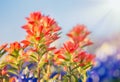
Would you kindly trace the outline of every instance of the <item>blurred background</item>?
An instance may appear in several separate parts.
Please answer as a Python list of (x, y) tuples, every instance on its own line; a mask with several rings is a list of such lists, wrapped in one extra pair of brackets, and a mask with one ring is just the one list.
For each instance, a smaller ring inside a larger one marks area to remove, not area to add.
[(90, 76), (89, 79), (90, 82), (120, 82), (120, 0), (23, 0), (25, 1), (19, 0), (1, 0), (0, 3), (0, 44), (13, 42), (14, 41), (19, 41), (24, 39), (25, 37), (25, 31), (21, 29), (21, 26), (25, 24), (25, 17), (28, 17), (31, 12), (36, 11), (41, 11), (43, 14), (48, 15), (56, 20), (61, 28), (62, 28), (62, 32), (60, 40), (55, 44), (58, 45), (58, 46), (62, 44), (62, 41), (66, 40), (66, 36), (65, 35), (71, 28), (77, 24), (82, 24), (86, 25), (88, 29), (92, 32), (90, 36), (90, 37), (94, 43), (95, 44), (88, 48), (89, 52), (90, 52), (96, 55), (96, 60), (97, 62), (95, 66), (89, 73)]

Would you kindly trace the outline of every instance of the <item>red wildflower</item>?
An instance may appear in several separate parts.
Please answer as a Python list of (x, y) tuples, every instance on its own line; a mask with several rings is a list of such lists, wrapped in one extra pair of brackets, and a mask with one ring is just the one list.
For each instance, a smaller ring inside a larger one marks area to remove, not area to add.
[(87, 28), (83, 25), (78, 25), (76, 26), (66, 35), (73, 39), (73, 41), (75, 41), (77, 43), (83, 41), (87, 36), (88, 35), (91, 33), (86, 29)]
[(53, 60), (58, 60), (63, 59), (61, 60), (66, 60), (66, 58), (64, 54), (62, 53), (64, 53), (62, 49), (58, 50), (57, 49), (54, 53), (55, 55), (55, 59)]
[(41, 18), (42, 16), (40, 12), (34, 12), (29, 15), (31, 16), (26, 18), (30, 24), (34, 24), (38, 22)]
[(15, 43), (11, 43), (10, 46), (10, 47), (14, 49), (19, 50), (21, 47), (19, 42), (13, 42)]
[(93, 44), (93, 42), (92, 42), (88, 39), (86, 39), (80, 44), (82, 48), (83, 47), (88, 46)]
[(27, 24), (21, 27), (26, 30), (27, 30), (31, 29), (30, 25)]
[(25, 24), (22, 28), (26, 30), (27, 34), (26, 38), (28, 41), (37, 42), (41, 40), (43, 40), (40, 42), (42, 42), (48, 46), (49, 45), (53, 42), (59, 38), (57, 31), (61, 30), (61, 28), (57, 25), (56, 21), (53, 21), (55, 20), (49, 17), (50, 16), (45, 16), (40, 13), (40, 12), (34, 12), (29, 15), (31, 16), (27, 18), (28, 22), (27, 20), (27, 24)]
[(80, 63), (80, 67), (81, 66), (87, 65), (86, 64), (91, 62), (92, 63), (94, 59), (95, 56), (91, 54), (86, 53), (88, 52), (82, 51), (81, 52), (77, 54), (77, 56), (73, 58), (74, 63), (75, 62), (79, 62)]
[[(52, 20), (51, 18), (47, 16), (43, 16), (40, 22), (44, 25), (42, 26), (46, 28), (46, 30), (50, 28), (50, 26), (54, 25), (56, 23), (53, 18)], [(51, 26), (51, 28), (52, 28), (52, 27)]]
[(57, 33), (54, 33), (51, 37), (52, 40), (54, 41), (60, 38)]
[(8, 44), (2, 44), (4, 45), (0, 45), (0, 50), (5, 49), (3, 48), (7, 47)]
[(52, 27), (54, 27), (53, 30), (55, 32), (61, 30), (61, 27), (57, 26), (57, 24), (56, 24)]
[(12, 43), (11, 43), (9, 48), (6, 48), (6, 50), (10, 53), (11, 53), (15, 50), (19, 51), (17, 50), (21, 49), (21, 46), (19, 42), (14, 42)]
[(27, 47), (30, 43), (30, 42), (26, 40), (22, 40), (21, 43), (23, 43), (23, 48)]
[(29, 35), (34, 36), (34, 33), (30, 30), (25, 31), (29, 34)]
[(50, 47), (46, 49), (49, 51), (51, 51), (56, 49), (56, 47)]
[(61, 65), (66, 59), (65, 55), (63, 53), (62, 49), (58, 49), (60, 50), (57, 50), (53, 53), (55, 54), (53, 60), (54, 64), (59, 65)]
[(56, 50), (55, 49), (54, 54), (57, 54), (61, 52), (60, 50)]
[(93, 62), (93, 61), (95, 57), (95, 55), (89, 54), (87, 54), (86, 58), (86, 62), (89, 63), (89, 62)]
[(74, 55), (73, 61), (75, 62), (79, 62), (85, 60), (86, 54), (86, 52), (84, 51), (80, 51), (75, 57)]
[(73, 53), (78, 47), (78, 44), (76, 44), (70, 41), (69, 41), (65, 43), (64, 46), (65, 50), (69, 52), (69, 53)]
[(64, 60), (66, 59), (62, 54), (58, 54), (58, 56), (57, 57)]
[(78, 65), (82, 67), (86, 65), (84, 63), (80, 63), (80, 64)]
[(40, 37), (36, 37), (36, 39), (38, 42), (41, 38)]

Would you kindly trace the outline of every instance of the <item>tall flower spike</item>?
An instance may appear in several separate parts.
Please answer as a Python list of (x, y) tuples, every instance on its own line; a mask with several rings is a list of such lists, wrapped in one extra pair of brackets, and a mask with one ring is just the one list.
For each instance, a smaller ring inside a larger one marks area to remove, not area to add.
[(15, 42), (11, 43), (9, 47), (5, 48), (6, 51), (10, 53), (12, 53), (16, 50), (17, 51), (21, 49), (21, 46), (19, 42)]
[[(35, 43), (42, 42), (45, 44), (49, 45), (50, 44), (59, 38), (59, 34), (58, 31), (62, 29), (57, 25), (56, 21), (48, 16), (46, 16), (42, 14), (39, 12), (34, 12), (32, 13), (31, 13), (29, 17), (25, 18), (27, 19), (27, 24), (26, 24), (22, 27), (27, 33), (26, 39), (30, 42), (34, 43), (35, 41)], [(49, 42), (48, 40), (49, 38)]]
[(77, 25), (74, 27), (73, 28), (67, 35), (69, 37), (74, 41), (77, 42), (75, 43), (82, 42), (87, 36), (87, 35), (91, 34), (90, 33), (86, 28), (84, 25)]

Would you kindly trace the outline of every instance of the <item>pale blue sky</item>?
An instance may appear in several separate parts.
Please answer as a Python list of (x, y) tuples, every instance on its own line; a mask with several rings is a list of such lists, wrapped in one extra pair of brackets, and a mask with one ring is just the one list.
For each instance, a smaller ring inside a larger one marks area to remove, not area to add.
[[(120, 22), (119, 24), (120, 19), (120, 15), (118, 18), (118, 14), (117, 14), (107, 6), (107, 1), (109, 0), (1, 0), (0, 3), (0, 44), (7, 42), (19, 41), (25, 38), (25, 31), (21, 29), (21, 26), (25, 24), (25, 17), (29, 16), (30, 13), (34, 11), (41, 11), (43, 14), (48, 15), (49, 15), (55, 19), (62, 28), (62, 33), (64, 34), (68, 32), (71, 28), (77, 24), (85, 24), (92, 33), (91, 35), (93, 38), (106, 37), (107, 37), (114, 33), (120, 32), (119, 30)], [(63, 35), (63, 39), (65, 38)]]

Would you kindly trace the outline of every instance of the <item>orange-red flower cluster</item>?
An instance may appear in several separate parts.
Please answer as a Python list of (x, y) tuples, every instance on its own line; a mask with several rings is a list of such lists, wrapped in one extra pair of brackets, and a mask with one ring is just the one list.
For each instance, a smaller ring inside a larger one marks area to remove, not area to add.
[(82, 53), (82, 51), (78, 53), (73, 59), (74, 62), (80, 62), (79, 66), (80, 64), (80, 66), (84, 66), (88, 64), (93, 62), (94, 57), (95, 56), (84, 51)]
[(55, 22), (53, 18), (52, 20), (49, 16), (45, 16), (43, 15), (39, 12), (34, 12), (32, 13), (31, 13), (29, 17), (25, 18), (27, 19), (27, 24), (25, 24), (22, 28), (26, 30), (27, 33), (26, 40), (32, 42), (44, 42), (44, 44), (48, 45), (60, 37), (58, 36), (59, 34), (57, 32), (62, 29), (57, 25), (56, 20)]
[(84, 25), (78, 25), (76, 26), (66, 35), (70, 37), (70, 41), (69, 39), (68, 41), (64, 43), (63, 47), (59, 50), (56, 51), (55, 54), (56, 55), (54, 59), (54, 61), (56, 60), (55, 64), (56, 63), (59, 64), (63, 64), (69, 61), (69, 62), (74, 63), (79, 63), (80, 66), (84, 66), (89, 63), (93, 63), (94, 57), (94, 55), (87, 53), (83, 48), (86, 46), (88, 46), (92, 44), (92, 42), (87, 38), (89, 37), (87, 37), (90, 33)]
[(22, 59), (25, 61), (27, 61), (29, 58), (28, 59), (29, 55), (27, 50), (26, 52), (24, 51), (25, 45), (29, 45), (27, 43), (24, 45), (21, 44), (25, 42), (23, 40), (21, 43), (16, 41), (17, 42), (9, 43), (11, 44), (7, 46), (6, 44), (4, 47), (5, 51), (7, 52), (6, 61), (7, 62), (14, 63)]
[(14, 42), (10, 44), (10, 46), (5, 48), (5, 50), (11, 54), (12, 53), (15, 51), (19, 51), (21, 48), (21, 46), (19, 42)]
[(87, 46), (93, 44), (87, 37), (90, 33), (84, 25), (77, 25), (66, 35), (69, 37), (77, 44), (79, 43), (79, 46), (82, 47)]

